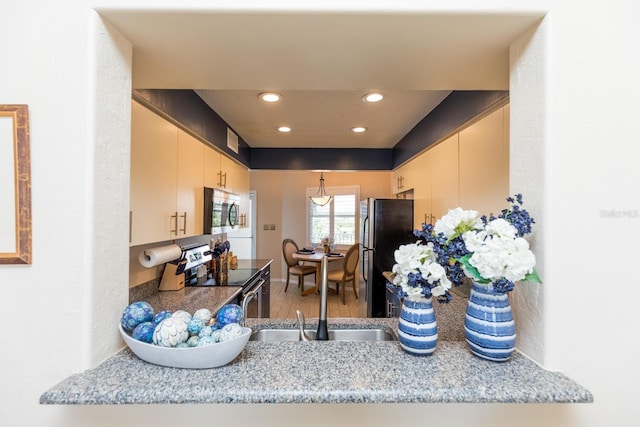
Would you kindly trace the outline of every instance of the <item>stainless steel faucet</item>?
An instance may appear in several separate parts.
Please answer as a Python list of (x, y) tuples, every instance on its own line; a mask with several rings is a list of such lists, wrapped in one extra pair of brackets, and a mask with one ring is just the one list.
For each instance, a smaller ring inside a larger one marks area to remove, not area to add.
[[(321, 275), (320, 298), (320, 305), (318, 329), (314, 340), (329, 340), (328, 335), (326, 316), (327, 316), (328, 273), (328, 260), (326, 254), (321, 261)], [(303, 313), (297, 309), (296, 314), (299, 326), (300, 334), (300, 339), (303, 341), (311, 341), (313, 339), (308, 336), (305, 331), (305, 319)]]
[(328, 259), (326, 254), (321, 261), (321, 277), (322, 275), (320, 290), (320, 307), (318, 328), (315, 340), (328, 340), (327, 321), (326, 319), (327, 315), (327, 305), (328, 283)]

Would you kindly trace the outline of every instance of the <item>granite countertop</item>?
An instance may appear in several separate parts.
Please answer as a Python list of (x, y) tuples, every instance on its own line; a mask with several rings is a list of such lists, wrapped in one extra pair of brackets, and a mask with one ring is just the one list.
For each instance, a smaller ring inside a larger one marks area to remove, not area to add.
[[(374, 342), (341, 342), (333, 341), (291, 342), (259, 342), (249, 341), (242, 353), (231, 363), (221, 368), (197, 370), (166, 368), (143, 362), (125, 348), (97, 367), (67, 378), (44, 393), (39, 400), (43, 404), (141, 404), (164, 403), (361, 403), (474, 402), (565, 403), (592, 402), (593, 398), (590, 392), (561, 373), (547, 371), (517, 351), (508, 362), (496, 363), (475, 357), (468, 350), (464, 341), (456, 339), (460, 333), (444, 324), (436, 350), (432, 356), (418, 357), (405, 353), (396, 341)], [(397, 327), (397, 319), (329, 318), (329, 328)], [(248, 319), (246, 324), (255, 330), (263, 328), (296, 328), (296, 319)], [(307, 326), (312, 329), (317, 327), (317, 319), (308, 319)]]
[[(176, 291), (158, 291), (158, 282), (156, 280), (130, 289), (129, 303), (143, 300), (149, 303), (153, 307), (156, 312), (163, 310), (173, 310), (183, 309), (192, 313), (201, 308), (206, 308), (215, 313), (224, 305), (235, 300), (242, 291), (242, 286), (218, 286), (196, 287), (188, 286)], [(238, 261), (238, 268), (248, 268), (261, 270), (267, 268), (272, 263), (272, 259), (243, 259)]]

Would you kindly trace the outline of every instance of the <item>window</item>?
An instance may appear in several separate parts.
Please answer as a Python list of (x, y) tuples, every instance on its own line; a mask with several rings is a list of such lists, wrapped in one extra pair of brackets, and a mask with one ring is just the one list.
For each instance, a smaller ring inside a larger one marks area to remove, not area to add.
[(359, 187), (329, 187), (325, 189), (329, 195), (333, 197), (332, 201), (326, 205), (320, 206), (313, 204), (309, 198), (316, 193), (317, 188), (313, 188), (307, 189), (308, 219), (308, 236), (307, 241), (314, 246), (320, 242), (325, 236), (332, 236), (337, 248), (345, 249), (358, 241)]

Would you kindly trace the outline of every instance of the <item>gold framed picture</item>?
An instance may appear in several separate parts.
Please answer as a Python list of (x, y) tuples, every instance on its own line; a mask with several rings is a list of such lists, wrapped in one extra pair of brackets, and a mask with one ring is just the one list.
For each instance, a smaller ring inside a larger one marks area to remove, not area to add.
[(4, 105), (0, 104), (0, 264), (31, 264), (32, 260), (31, 198), (30, 165), (29, 121), (28, 105), (14, 104)]

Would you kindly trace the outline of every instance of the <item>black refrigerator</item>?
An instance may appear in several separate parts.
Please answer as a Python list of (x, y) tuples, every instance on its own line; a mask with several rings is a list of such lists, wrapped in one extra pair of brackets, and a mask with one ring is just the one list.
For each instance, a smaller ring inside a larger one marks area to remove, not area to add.
[(360, 283), (359, 314), (363, 317), (388, 317), (386, 281), (382, 273), (391, 270), (394, 264), (394, 252), (400, 245), (414, 242), (418, 239), (413, 235), (413, 200), (401, 199), (380, 199), (368, 198), (360, 202), (360, 212), (361, 272)]

